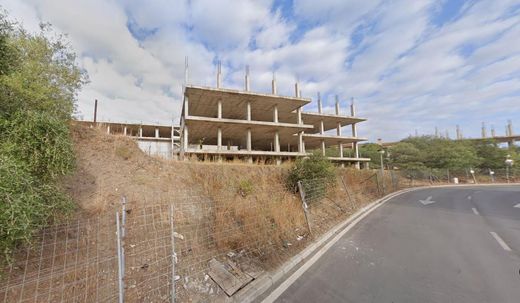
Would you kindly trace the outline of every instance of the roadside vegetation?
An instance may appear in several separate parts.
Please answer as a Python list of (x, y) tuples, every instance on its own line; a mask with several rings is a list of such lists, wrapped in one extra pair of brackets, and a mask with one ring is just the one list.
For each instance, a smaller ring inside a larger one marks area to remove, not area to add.
[[(442, 138), (436, 138), (432, 136), (424, 136), (420, 137), (409, 137), (388, 148), (385, 148), (384, 163), (389, 165), (389, 167), (407, 170), (448, 169), (477, 169), (484, 170), (505, 168), (504, 162), (508, 155), (516, 162), (520, 162), (520, 153), (517, 147), (508, 149), (501, 147), (491, 139), (486, 141), (459, 141)], [(365, 144), (360, 149), (361, 156), (371, 158), (371, 168), (380, 168), (380, 154), (381, 146), (377, 144)]]
[(53, 34), (49, 25), (42, 25), (40, 33), (30, 34), (18, 25), (8, 21), (6, 14), (0, 11), (0, 135), (1, 139), (0, 144), (0, 261), (9, 259), (14, 248), (22, 244), (30, 244), (33, 233), (53, 220), (66, 215), (74, 206), (60, 186), (60, 180), (74, 169), (74, 153), (69, 128), (69, 122), (73, 114), (76, 94), (86, 78), (75, 62), (75, 55), (62, 37)]

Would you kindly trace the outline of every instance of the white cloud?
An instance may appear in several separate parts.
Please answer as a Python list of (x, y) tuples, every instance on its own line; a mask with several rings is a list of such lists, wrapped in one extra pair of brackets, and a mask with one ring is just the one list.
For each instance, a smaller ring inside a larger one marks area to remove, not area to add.
[[(50, 21), (59, 31), (67, 33), (79, 55), (79, 63), (89, 72), (91, 81), (80, 94), (78, 106), (86, 119), (91, 118), (93, 99), (100, 99), (100, 117), (114, 121), (152, 122), (169, 123), (180, 111), (181, 88), (184, 78), (184, 56), (190, 57), (190, 83), (213, 86), (215, 82), (215, 64), (217, 58), (223, 60), (224, 86), (243, 88), (245, 64), (250, 65), (253, 91), (270, 91), (272, 74), (276, 70), (279, 93), (287, 95), (294, 95), (294, 83), (298, 78), (304, 96), (314, 97), (321, 90), (326, 109), (332, 110), (334, 94), (340, 94), (343, 109), (352, 95), (356, 97), (359, 115), (370, 119), (359, 127), (360, 134), (374, 139), (395, 140), (417, 130), (421, 132), (461, 124), (467, 134), (478, 135), (481, 121), (487, 121), (501, 131), (504, 118), (520, 119), (519, 85), (520, 77), (520, 22), (516, 16), (519, 11), (514, 0), (468, 2), (455, 17), (440, 24), (431, 23), (435, 14), (441, 14), (442, 2), (430, 0), (381, 0), (375, 1), (295, 0), (292, 5), (266, 0), (255, 1), (213, 0), (152, 0), (76, 0), (0, 0), (1, 5), (31, 30), (37, 30), (39, 21)], [(306, 108), (315, 111), (316, 105), (312, 104)]]

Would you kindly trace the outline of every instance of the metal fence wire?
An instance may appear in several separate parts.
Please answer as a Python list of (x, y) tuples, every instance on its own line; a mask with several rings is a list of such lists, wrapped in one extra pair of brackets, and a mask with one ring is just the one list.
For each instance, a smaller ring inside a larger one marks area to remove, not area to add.
[[(0, 276), (0, 302), (212, 302), (235, 295), (239, 290), (265, 273), (277, 268), (318, 237), (368, 203), (393, 191), (412, 186), (442, 183), (460, 175), (460, 183), (491, 182), (490, 176), (474, 172), (475, 177), (462, 171), (386, 171), (352, 171), (342, 174), (332, 183), (322, 179), (300, 180), (297, 193), (282, 189), (269, 191), (263, 190), (230, 190), (225, 194), (182, 190), (166, 195), (157, 194), (142, 201), (130, 197), (121, 199), (121, 203), (110, 210), (96, 216), (85, 216), (49, 226), (36, 234), (32, 246), (19, 248), (14, 255), (14, 261), (2, 270)], [(496, 171), (494, 182), (505, 180), (502, 172)], [(508, 172), (510, 181), (519, 181), (516, 172)]]
[(111, 302), (117, 301), (117, 269), (116, 236), (114, 230), (115, 217), (103, 215), (94, 218), (73, 220), (66, 223), (53, 225), (43, 230), (35, 236), (33, 246), (23, 249), (19, 249), (14, 255), (14, 262), (2, 271), (0, 287), (0, 299), (4, 302)]

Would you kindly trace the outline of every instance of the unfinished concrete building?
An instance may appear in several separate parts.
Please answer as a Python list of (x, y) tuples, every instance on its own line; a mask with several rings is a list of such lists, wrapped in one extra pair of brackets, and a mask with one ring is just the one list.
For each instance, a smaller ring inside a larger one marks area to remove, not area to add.
[[(311, 150), (320, 149), (324, 156), (328, 146), (337, 146), (337, 156), (330, 156), (329, 159), (342, 164), (351, 163), (359, 167), (361, 162), (369, 162), (370, 158), (359, 158), (358, 142), (367, 140), (357, 136), (357, 123), (367, 120), (355, 116), (355, 105), (351, 103), (349, 115), (341, 112), (339, 100), (336, 96), (336, 114), (323, 114), (320, 97), (318, 100), (318, 113), (302, 112), (302, 107), (310, 103), (311, 99), (302, 97), (297, 82), (294, 89), (294, 97), (277, 95), (276, 79), (273, 75), (271, 94), (251, 92), (249, 70), (246, 68), (245, 87), (243, 91), (222, 88), (222, 76), (220, 64), (218, 64), (216, 87), (205, 87), (186, 84), (184, 90), (184, 97), (180, 123), (180, 159), (195, 155), (220, 160), (224, 158), (243, 158), (251, 162), (257, 159), (267, 160), (279, 164), (281, 160), (307, 156)], [(352, 147), (352, 157), (344, 157), (343, 149), (346, 144)], [(350, 125), (350, 134), (344, 134), (342, 129)], [(331, 135), (330, 130), (336, 130)]]
[(138, 146), (142, 151), (151, 156), (158, 156), (164, 158), (171, 159), (179, 150), (179, 126), (170, 125), (148, 124), (125, 123), (109, 122), (101, 122), (77, 121), (77, 123), (85, 124), (90, 127), (100, 127), (104, 128), (107, 134), (128, 136), (136, 141)]

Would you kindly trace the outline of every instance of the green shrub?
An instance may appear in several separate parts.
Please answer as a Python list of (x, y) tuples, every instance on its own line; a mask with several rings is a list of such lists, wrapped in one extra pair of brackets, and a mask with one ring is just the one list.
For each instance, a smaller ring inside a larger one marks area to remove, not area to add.
[(42, 227), (52, 219), (65, 214), (72, 208), (71, 200), (62, 192), (59, 186), (60, 177), (71, 171), (74, 164), (74, 156), (67, 126), (63, 122), (45, 113), (24, 112), (15, 114), (12, 120), (0, 120), (0, 130), (4, 139), (0, 145), (0, 210), (0, 248), (3, 259), (8, 259), (15, 246), (24, 243), (30, 243), (31, 235), (37, 230)]
[(253, 185), (251, 181), (246, 179), (242, 179), (244, 180), (240, 180), (238, 188), (238, 193), (243, 197), (245, 197), (252, 193), (253, 189)]
[(295, 161), (294, 165), (291, 169), (286, 179), (289, 188), (295, 191), (297, 188), (297, 182), (302, 181), (304, 191), (308, 193), (312, 192), (317, 195), (323, 195), (327, 188), (335, 185), (336, 179), (335, 168), (331, 162), (325, 157), (320, 154), (316, 153), (307, 158), (302, 158)]
[(3, 144), (6, 151), (23, 160), (26, 164), (32, 174), (46, 181), (53, 180), (72, 171), (74, 164), (74, 153), (68, 125), (63, 121), (48, 113), (28, 111), (29, 112), (18, 112), (13, 115), (11, 119), (5, 121), (0, 129), (2, 129), (2, 135), (5, 140)]
[(86, 75), (77, 65), (74, 54), (65, 40), (60, 36), (53, 36), (48, 25), (42, 26), (42, 31), (38, 34), (29, 33), (16, 24), (8, 22), (4, 12), (0, 10), (0, 249), (0, 263), (10, 258), (13, 250), (20, 244), (30, 244), (32, 235), (50, 221), (67, 214), (73, 205), (70, 199), (61, 190), (60, 179), (74, 169), (74, 154), (68, 124), (74, 111), (77, 91), (86, 80)]

